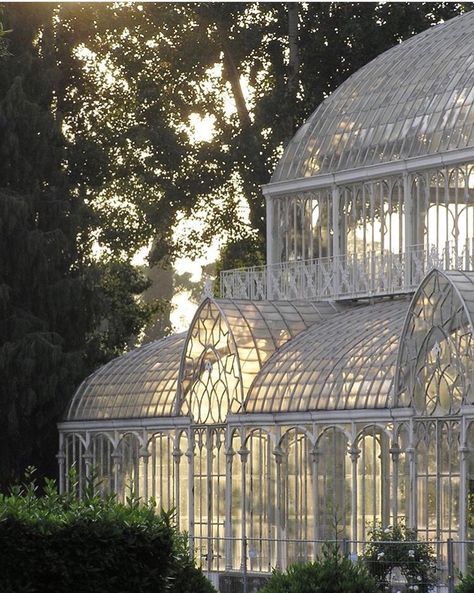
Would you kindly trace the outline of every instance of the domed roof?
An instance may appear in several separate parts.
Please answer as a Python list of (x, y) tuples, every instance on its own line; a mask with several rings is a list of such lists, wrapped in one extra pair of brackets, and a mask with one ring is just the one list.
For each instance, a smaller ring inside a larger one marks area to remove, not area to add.
[(216, 355), (226, 356), (229, 339), (234, 344), (237, 353), (243, 392), (246, 394), (254, 378), (269, 357), (281, 346), (311, 326), (337, 314), (339, 308), (336, 304), (301, 301), (251, 301), (207, 298), (200, 305), (188, 332), (170, 336), (135, 349), (109, 362), (84, 380), (77, 390), (69, 406), (66, 416), (66, 421), (118, 420), (134, 418), (151, 418), (168, 417), (178, 414), (177, 399), (180, 381), (183, 390), (187, 379), (197, 380), (202, 372), (201, 360), (203, 352), (210, 347)]
[(471, 41), (474, 34), (474, 10), (423, 32), (385, 52), (352, 75), (329, 97), (318, 108), (299, 130), (286, 149), (270, 182), (289, 180), (443, 152), (459, 148), (474, 146), (474, 45)]
[(390, 406), (396, 367), (399, 339), (409, 304), (405, 298), (368, 305), (355, 306), (319, 324), (315, 324), (284, 345), (269, 359), (255, 379), (244, 406), (247, 413), (270, 413), (352, 409), (386, 408)]
[(114, 359), (84, 380), (77, 390), (69, 407), (66, 419), (70, 421), (77, 420), (98, 420), (163, 416), (169, 416), (173, 413), (182, 348), (185, 342), (186, 334), (182, 333), (152, 342)]

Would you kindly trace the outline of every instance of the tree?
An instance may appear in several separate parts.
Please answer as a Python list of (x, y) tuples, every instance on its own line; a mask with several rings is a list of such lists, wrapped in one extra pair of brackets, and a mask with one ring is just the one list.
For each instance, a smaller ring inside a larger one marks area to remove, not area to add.
[[(393, 3), (205, 3), (149, 4), (61, 6), (59, 37), (72, 39), (76, 45), (86, 47), (92, 59), (84, 59), (80, 76), (77, 62), (66, 77), (69, 92), (65, 93), (68, 125), (75, 136), (82, 138), (93, 154), (80, 153), (77, 170), (92, 159), (101, 164), (101, 182), (92, 205), (98, 217), (99, 239), (112, 249), (126, 251), (132, 243), (137, 247), (154, 241), (153, 261), (169, 265), (178, 254), (196, 254), (218, 234), (229, 244), (256, 235), (264, 242), (264, 202), (259, 186), (268, 182), (285, 143), (322, 100), (356, 70), (389, 47), (432, 25), (470, 8), (470, 4), (432, 3), (407, 4)], [(199, 217), (202, 226), (177, 237), (172, 230), (179, 220)], [(196, 140), (191, 121), (211, 121), (212, 132), (207, 140)], [(92, 184), (79, 175), (86, 195)], [(104, 218), (115, 216), (113, 228)], [(121, 204), (113, 200), (120, 194)], [(244, 203), (246, 214), (240, 214)]]
[(0, 196), (0, 236), (2, 257), (0, 261), (0, 365), (2, 380), (0, 388), (0, 439), (2, 451), (0, 462), (0, 480), (2, 486), (33, 459), (44, 468), (36, 453), (40, 449), (51, 449), (54, 436), (50, 423), (82, 364), (80, 354), (81, 334), (76, 331), (83, 317), (80, 302), (80, 277), (74, 268), (76, 250), (74, 229), (79, 213), (68, 192), (67, 181), (61, 167), (64, 149), (58, 122), (48, 108), (52, 101), (53, 69), (34, 55), (32, 43), (38, 22), (46, 8), (41, 8), (35, 15), (22, 13), (21, 29), (11, 19), (12, 30), (9, 39), (11, 55), (0, 64), (0, 177), (2, 186)]
[(220, 297), (220, 272), (226, 270), (248, 267), (249, 266), (262, 266), (265, 262), (265, 256), (263, 250), (263, 246), (258, 236), (251, 236), (238, 239), (225, 245), (221, 248), (218, 259), (216, 263), (214, 289), (214, 293), (216, 297)]
[(151, 312), (133, 297), (142, 292), (147, 284), (125, 262), (107, 261), (97, 264), (91, 256), (88, 240), (90, 212), (74, 188), (67, 168), (68, 144), (62, 132), (62, 116), (55, 108), (58, 71), (50, 33), (53, 11), (52, 5), (16, 5), (9, 7), (4, 16), (12, 30), (9, 36), (9, 55), (0, 64), (0, 291), (0, 448), (0, 488), (4, 488), (21, 473), (25, 466), (34, 463), (44, 473), (54, 473), (57, 445), (56, 424), (79, 381), (95, 367), (124, 349), (131, 334), (138, 333)]
[(6, 34), (10, 31), (5, 31), (1, 22), (0, 23), (0, 60), (8, 55), (7, 45)]

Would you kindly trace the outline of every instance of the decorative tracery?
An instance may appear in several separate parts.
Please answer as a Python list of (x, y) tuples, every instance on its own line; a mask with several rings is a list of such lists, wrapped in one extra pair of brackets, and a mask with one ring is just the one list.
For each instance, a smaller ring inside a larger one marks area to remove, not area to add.
[(224, 422), (229, 412), (237, 413), (242, 406), (239, 363), (237, 351), (232, 334), (222, 315), (214, 303), (207, 300), (195, 320), (187, 341), (180, 381), (181, 395), (181, 414), (190, 415), (196, 424), (220, 423)]
[(456, 413), (464, 402), (470, 402), (473, 349), (472, 330), (465, 306), (451, 282), (440, 272), (434, 271), (423, 282), (410, 308), (402, 337), (399, 357), (397, 390), (399, 406), (412, 405), (419, 414), (434, 415), (443, 415)]

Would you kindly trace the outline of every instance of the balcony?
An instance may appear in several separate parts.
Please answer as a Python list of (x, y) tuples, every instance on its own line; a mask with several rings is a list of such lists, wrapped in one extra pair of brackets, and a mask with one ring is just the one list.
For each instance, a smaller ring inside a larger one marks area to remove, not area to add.
[(434, 268), (445, 270), (473, 270), (474, 250), (474, 240), (470, 239), (462, 250), (449, 243), (441, 250), (434, 248), (428, 250), (422, 246), (412, 246), (407, 253), (398, 254), (373, 252), (317, 259), (287, 262), (270, 265), (222, 271), (220, 277), (221, 297), (232, 299), (263, 300), (339, 300), (371, 297), (413, 292), (427, 272)]

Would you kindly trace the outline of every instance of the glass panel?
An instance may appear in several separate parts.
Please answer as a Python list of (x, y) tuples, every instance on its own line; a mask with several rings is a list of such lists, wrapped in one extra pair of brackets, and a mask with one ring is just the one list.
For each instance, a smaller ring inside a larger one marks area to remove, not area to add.
[(194, 458), (194, 519), (195, 553), (205, 570), (215, 570), (220, 564), (220, 558), (224, 558), (225, 552), (224, 528), (225, 522), (225, 482), (226, 478), (225, 461), (225, 433), (223, 429), (207, 427), (193, 430), (195, 443)]
[(140, 449), (140, 442), (136, 435), (130, 433), (124, 435), (120, 441), (116, 451), (114, 452), (113, 456), (116, 461), (116, 471), (118, 473), (115, 490), (120, 501), (124, 501), (126, 497), (133, 496), (139, 497), (141, 494), (141, 481), (139, 453)]
[[(249, 571), (269, 570), (276, 565), (276, 478), (275, 474), (276, 468), (270, 437), (262, 430), (256, 430), (249, 437), (247, 447), (250, 451), (246, 466), (246, 485), (247, 499), (244, 503), (247, 507), (247, 531), (249, 562)], [(283, 506), (280, 500), (280, 513)]]
[(93, 471), (97, 478), (97, 482), (100, 490), (104, 495), (109, 494), (114, 491), (114, 476), (113, 445), (110, 438), (106, 435), (102, 434), (98, 434), (91, 437), (91, 447)]
[[(70, 491), (74, 490), (80, 497), (86, 485), (86, 466), (84, 457), (85, 449), (82, 435), (72, 433), (65, 436), (65, 453), (66, 483), (66, 490)], [(74, 479), (73, 483), (70, 480), (70, 473)]]
[(307, 177), (329, 172), (349, 169), (456, 149), (472, 145), (472, 116), (474, 96), (471, 90), (474, 55), (467, 49), (465, 40), (470, 37), (474, 21), (474, 15), (468, 12), (461, 18), (453, 19), (430, 29), (392, 48), (355, 73), (324, 101), (300, 129), (286, 149), (272, 177), (272, 182)]
[(328, 319), (322, 324), (315, 324), (281, 348), (262, 369), (254, 381), (245, 406), (247, 412), (276, 412), (368, 408), (382, 408), (387, 406), (395, 375), (399, 338), (406, 315), (407, 300), (395, 300), (372, 305), (355, 307)]
[(359, 442), (360, 456), (357, 463), (357, 524), (357, 534), (359, 540), (364, 541), (368, 538), (368, 531), (378, 525), (387, 525), (389, 515), (388, 502), (387, 481), (389, 464), (388, 449), (385, 436), (376, 427), (367, 430)]
[(284, 481), (286, 507), (285, 511), (286, 527), (286, 535), (288, 540), (286, 557), (288, 564), (308, 561), (314, 556), (313, 546), (309, 543), (314, 537), (314, 528), (313, 481), (311, 443), (304, 433), (297, 430), (290, 430), (284, 438), (282, 444), (283, 455), (282, 474)]
[(331, 540), (351, 537), (351, 495), (352, 487), (351, 464), (347, 454), (348, 441), (341, 429), (329, 428), (323, 433), (318, 442), (317, 454), (318, 498), (317, 531), (318, 540)]
[[(175, 488), (175, 464), (173, 454), (173, 438), (170, 434), (157, 433), (152, 436), (148, 444), (148, 451), (150, 455), (148, 463), (148, 497), (153, 497), (156, 503), (158, 509), (169, 510), (176, 507)], [(183, 454), (180, 450), (179, 453)]]
[(113, 360), (102, 367), (83, 382), (75, 394), (67, 415), (67, 420), (90, 420), (156, 416), (165, 416), (173, 414), (181, 354), (185, 339), (185, 334), (179, 334), (153, 342)]
[(409, 459), (407, 451), (409, 447), (409, 430), (406, 425), (402, 425), (398, 431), (398, 443), (400, 452), (398, 460), (397, 493), (397, 515), (399, 519), (408, 520), (409, 516), (410, 492), (410, 472)]
[(279, 217), (278, 230), (279, 228), (280, 261), (299, 261), (307, 259), (327, 257), (331, 256), (333, 252), (332, 239), (333, 232), (332, 223), (332, 194), (330, 188), (305, 194), (289, 196), (278, 200), (279, 206), (277, 213)]
[(225, 421), (228, 412), (238, 412), (241, 406), (241, 392), (238, 356), (234, 340), (227, 324), (215, 304), (210, 300), (205, 302), (191, 330), (186, 348), (181, 380), (182, 403), (181, 410), (184, 415), (191, 415), (195, 423), (221, 423)]
[(452, 538), (458, 536), (459, 524), (460, 476), (459, 449), (459, 421), (451, 421), (435, 420), (428, 422), (418, 421), (416, 427), (417, 506), (417, 522), (418, 528), (423, 537), (444, 541), (448, 538)]
[(401, 345), (398, 385), (398, 404), (402, 406), (413, 405), (420, 414), (435, 415), (457, 414), (463, 402), (470, 403), (466, 398), (470, 392), (470, 385), (473, 368), (473, 349), (471, 328), (464, 304), (459, 297), (459, 293), (455, 288), (453, 282), (458, 282), (460, 287), (467, 294), (471, 284), (462, 272), (450, 272), (448, 277), (434, 270), (427, 278), (419, 289), (410, 309)]

